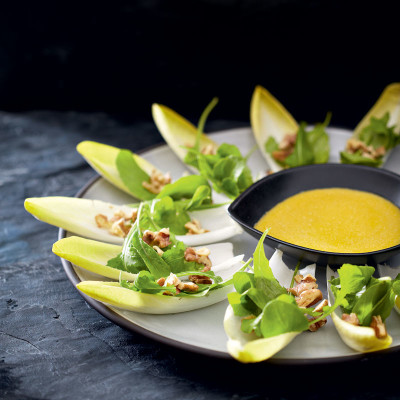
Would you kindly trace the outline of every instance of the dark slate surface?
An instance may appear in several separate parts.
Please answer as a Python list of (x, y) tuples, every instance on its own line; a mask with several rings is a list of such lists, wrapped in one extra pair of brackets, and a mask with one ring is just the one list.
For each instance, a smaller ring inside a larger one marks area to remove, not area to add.
[[(107, 398), (130, 399), (256, 399), (319, 398), (334, 399), (341, 398), (364, 399), (381, 398), (394, 399), (399, 398), (400, 391), (397, 380), (399, 353), (374, 356), (353, 362), (308, 366), (286, 366), (267, 363), (256, 365), (242, 365), (232, 360), (213, 359), (179, 350), (159, 343), (136, 333), (128, 332), (113, 324), (88, 306), (68, 280), (57, 257), (51, 253), (51, 247), (57, 238), (57, 229), (37, 221), (23, 210), (23, 201), (25, 197), (57, 195), (72, 196), (95, 174), (74, 149), (81, 140), (90, 139), (137, 150), (162, 141), (152, 122), (127, 122), (102, 114), (33, 112), (24, 114), (0, 113), (0, 359), (0, 399), (100, 399)], [(210, 124), (210, 131), (244, 125), (234, 122), (218, 121)]]

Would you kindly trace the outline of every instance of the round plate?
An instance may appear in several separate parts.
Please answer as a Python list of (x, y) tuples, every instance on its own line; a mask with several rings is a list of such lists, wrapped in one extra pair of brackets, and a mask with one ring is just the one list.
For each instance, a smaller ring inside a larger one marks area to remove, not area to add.
[[(183, 349), (215, 357), (231, 358), (226, 349), (227, 338), (223, 328), (223, 318), (228, 304), (227, 300), (203, 309), (173, 315), (146, 315), (118, 309), (101, 303), (79, 292), (89, 304), (104, 316), (123, 328), (140, 333), (158, 341)], [(347, 347), (339, 337), (330, 319), (325, 327), (314, 333), (306, 332), (300, 335), (285, 348), (273, 357), (270, 361), (289, 364), (320, 363), (371, 357), (375, 354), (379, 354), (400, 349), (400, 317), (394, 311), (387, 321), (387, 329), (393, 337), (393, 343), (390, 349), (376, 353), (360, 354)], [(132, 197), (122, 192), (100, 177), (96, 177), (82, 188), (77, 197), (102, 200), (120, 204), (132, 203)], [(186, 167), (165, 144), (140, 153), (141, 155), (161, 170), (168, 170), (175, 180), (183, 174), (188, 171)], [(254, 147), (255, 143), (250, 128), (226, 130), (211, 135), (217, 143), (227, 142), (237, 145), (244, 155)], [(330, 135), (331, 153), (330, 162), (339, 162), (339, 151), (344, 148), (351, 131), (330, 127), (327, 131)], [(83, 280), (100, 280), (105, 278), (80, 268), (63, 259), (62, 263), (68, 277), (74, 285)], [(257, 240), (245, 232), (232, 239), (235, 255), (245, 254), (245, 259), (251, 256), (257, 244)], [(268, 168), (260, 152), (256, 150), (248, 160), (254, 177), (264, 176)], [(400, 151), (394, 151), (384, 168), (400, 171)], [(325, 267), (317, 267), (316, 275), (319, 286), (326, 299)], [(285, 257), (285, 261), (290, 267), (295, 268), (297, 260)], [(59, 238), (68, 237), (68, 233), (60, 229)], [(267, 257), (273, 253), (267, 249)]]

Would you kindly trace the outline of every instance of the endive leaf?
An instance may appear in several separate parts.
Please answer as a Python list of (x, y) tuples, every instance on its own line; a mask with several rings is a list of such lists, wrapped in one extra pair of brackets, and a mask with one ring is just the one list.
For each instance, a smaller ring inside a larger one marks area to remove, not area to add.
[[(356, 326), (342, 320), (340, 315), (340, 311), (338, 308), (332, 312), (331, 316), (338, 333), (341, 338), (347, 346), (358, 352), (370, 352), (384, 349), (389, 347), (392, 343), (392, 339), (390, 335), (388, 335), (384, 338), (378, 339), (373, 328), (364, 326)], [(326, 272), (327, 280), (328, 282), (332, 277), (339, 276), (328, 265)], [(328, 300), (330, 305), (334, 304), (334, 296), (329, 286), (328, 288)]]
[[(147, 191), (141, 186), (141, 182), (136, 182), (137, 191), (126, 185), (121, 177), (117, 167), (117, 161), (121, 151), (121, 149), (111, 146), (92, 141), (83, 141), (77, 145), (77, 150), (95, 170), (113, 185), (141, 200), (153, 198), (155, 196)], [(157, 170), (157, 168), (141, 157), (132, 153), (133, 161), (145, 174), (150, 175), (153, 170)]]
[(383, 146), (386, 151), (384, 155), (378, 155), (371, 157), (363, 154), (361, 150), (354, 152), (349, 152), (345, 150), (341, 152), (341, 160), (343, 163), (358, 164), (376, 167), (382, 166), (389, 156), (393, 147), (397, 146), (399, 142), (400, 126), (400, 83), (392, 83), (386, 87), (376, 102), (373, 106), (358, 124), (354, 130), (352, 138), (357, 139), (374, 149), (378, 149)]
[(67, 260), (80, 267), (108, 278), (117, 280), (121, 279), (133, 281), (136, 277), (136, 274), (131, 273), (107, 266), (107, 261), (112, 259), (118, 256), (123, 247), (92, 240), (85, 239), (73, 236), (71, 237), (62, 239), (54, 243), (52, 250), (55, 254)]
[[(116, 211), (121, 210), (128, 212), (131, 208), (125, 205), (118, 205), (98, 200), (64, 197), (44, 197), (40, 198), (30, 198), (26, 199), (24, 205), (26, 210), (40, 220), (47, 223), (66, 230), (72, 233), (96, 240), (123, 245), (124, 239), (120, 237), (110, 234), (107, 229), (99, 228), (95, 221), (96, 215), (101, 214), (109, 218), (113, 216)], [(177, 235), (176, 238), (189, 246), (197, 246), (226, 240), (242, 232), (240, 226), (231, 219), (226, 211), (227, 206), (220, 207), (188, 212), (191, 219), (197, 219), (202, 227), (210, 231), (208, 232), (195, 235)]]
[(386, 87), (376, 102), (373, 106), (363, 118), (356, 127), (354, 131), (354, 136), (358, 136), (364, 128), (370, 124), (371, 117), (380, 118), (384, 116), (386, 112), (390, 112), (390, 118), (388, 124), (391, 126), (396, 125), (397, 129), (396, 129), (398, 133), (400, 129), (400, 83), (392, 83)]
[(95, 221), (96, 215), (100, 214), (104, 215), (108, 218), (112, 217), (116, 211), (121, 210), (129, 212), (131, 208), (127, 206), (120, 206), (98, 200), (64, 197), (44, 197), (40, 198), (30, 198), (26, 199), (24, 205), (26, 210), (40, 220), (73, 233), (97, 240), (119, 244), (123, 244), (123, 238), (110, 234), (107, 229), (99, 228)]
[[(222, 301), (232, 289), (232, 284), (210, 291), (205, 297), (178, 297), (170, 301), (169, 296), (144, 294), (120, 287), (119, 282), (85, 281), (77, 285), (81, 291), (98, 300), (124, 309), (144, 313), (164, 314), (182, 312), (204, 307)], [(104, 243), (76, 237), (70, 237), (58, 241), (53, 246), (54, 253), (78, 266), (95, 273), (117, 280), (121, 279), (131, 281), (135, 280), (136, 275), (106, 265), (107, 261), (121, 253), (122, 247)], [(213, 264), (212, 270), (224, 280), (229, 280), (235, 272), (241, 268), (243, 255), (233, 257), (233, 247), (231, 243), (221, 243), (208, 246), (211, 252), (210, 258)]]
[[(171, 109), (163, 105), (157, 104), (156, 103), (152, 105), (152, 113), (153, 119), (159, 131), (169, 146), (183, 162), (188, 151), (183, 147), (194, 147), (196, 143), (197, 131), (196, 127), (183, 117)], [(210, 145), (216, 150), (218, 146), (215, 142), (203, 133), (200, 138), (200, 150)]]
[(286, 134), (297, 133), (299, 126), (293, 117), (277, 99), (269, 92), (261, 86), (256, 86), (252, 97), (250, 109), (250, 117), (252, 129), (257, 143), (260, 150), (267, 162), (271, 170), (274, 172), (281, 170), (283, 168), (265, 151), (265, 145), (268, 139), (272, 137), (279, 144)]
[[(230, 354), (236, 359), (244, 363), (257, 362), (268, 359), (288, 345), (297, 335), (302, 333), (297, 331), (287, 332), (274, 336), (266, 338), (260, 337), (253, 333), (246, 333), (241, 329), (242, 325), (242, 316), (235, 315), (232, 307), (230, 304), (226, 311), (224, 319), (224, 328), (228, 338), (227, 347)], [(282, 261), (283, 252), (277, 249), (269, 261), (270, 272), (272, 271), (272, 277), (278, 281), (281, 286), (289, 287), (293, 276), (293, 271)], [(312, 264), (297, 272), (303, 275), (311, 274), (315, 275), (316, 264)], [(243, 280), (242, 283), (246, 285), (241, 289), (244, 290), (248, 288), (248, 283)], [(260, 240), (258, 245), (262, 246), (262, 240)], [(260, 253), (257, 257), (264, 259)], [(261, 246), (257, 252), (262, 252)], [(267, 263), (264, 260), (263, 264)], [(254, 261), (256, 264), (256, 257)]]
[(95, 299), (104, 303), (110, 305), (126, 310), (142, 313), (155, 314), (167, 314), (184, 312), (206, 307), (224, 300), (228, 294), (232, 289), (231, 285), (209, 292), (208, 295), (201, 297), (176, 297), (172, 296), (158, 295), (136, 292), (119, 286), (118, 282), (85, 281), (78, 284), (77, 288), (84, 293)]
[(381, 350), (389, 347), (392, 342), (392, 337), (389, 335), (382, 339), (376, 337), (374, 329), (370, 327), (356, 326), (342, 320), (334, 311), (331, 316), (338, 333), (345, 344), (354, 350), (361, 352), (369, 352)]
[(267, 338), (259, 338), (254, 334), (248, 334), (241, 331), (241, 319), (243, 318), (234, 315), (232, 307), (229, 305), (226, 311), (224, 319), (224, 328), (228, 338), (227, 347), (230, 354), (236, 359), (244, 363), (259, 362), (268, 359), (277, 353), (289, 344), (300, 332), (290, 332)]

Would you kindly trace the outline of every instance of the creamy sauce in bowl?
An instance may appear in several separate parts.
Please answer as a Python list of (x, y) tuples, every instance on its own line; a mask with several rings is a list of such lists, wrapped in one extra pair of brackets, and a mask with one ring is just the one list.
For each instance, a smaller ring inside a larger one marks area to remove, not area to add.
[(270, 210), (253, 226), (262, 232), (271, 227), (269, 235), (277, 239), (300, 246), (321, 251), (341, 253), (365, 253), (385, 249), (400, 244), (400, 209), (389, 201), (380, 196), (363, 191), (339, 188), (330, 188), (305, 191), (290, 197), (276, 205)]

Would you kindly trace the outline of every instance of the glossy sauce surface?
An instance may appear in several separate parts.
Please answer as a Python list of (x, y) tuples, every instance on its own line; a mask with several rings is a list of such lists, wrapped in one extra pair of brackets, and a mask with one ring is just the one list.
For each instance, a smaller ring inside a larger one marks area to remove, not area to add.
[(287, 199), (278, 204), (270, 210), (255, 224), (255, 228), (261, 231), (271, 227), (270, 236), (297, 245), (317, 250), (344, 253), (361, 253), (379, 250), (391, 247), (400, 243), (400, 209), (389, 201), (375, 194), (356, 190), (337, 188), (319, 189), (302, 192)]

